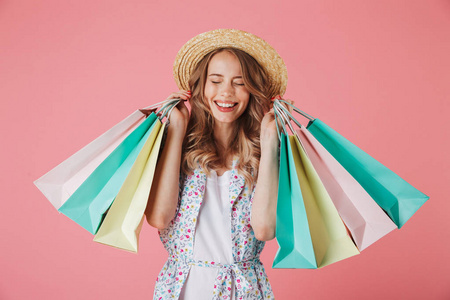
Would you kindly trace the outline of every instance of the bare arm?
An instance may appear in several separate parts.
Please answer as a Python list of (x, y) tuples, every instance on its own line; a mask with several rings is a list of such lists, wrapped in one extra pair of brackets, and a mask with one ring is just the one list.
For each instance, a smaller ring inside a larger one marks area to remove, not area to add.
[[(179, 178), (181, 161), (182, 145), (186, 130), (187, 122), (189, 118), (189, 113), (182, 101), (172, 112), (170, 119), (166, 141), (160, 157), (157, 164), (147, 206), (145, 213), (147, 221), (151, 226), (160, 229), (166, 228), (174, 217), (178, 202), (179, 190)], [(181, 91), (173, 94), (168, 98), (178, 98), (187, 99), (191, 96), (185, 91)]]
[(255, 233), (255, 237), (259, 240), (263, 241), (272, 240), (275, 236), (276, 222), (276, 213), (278, 189), (278, 178), (279, 174), (278, 159), (278, 140), (273, 113), (272, 110), (264, 116), (261, 126), (261, 156), (259, 168), (259, 173), (252, 206), (251, 217), (251, 225)]
[[(276, 228), (276, 215), (278, 191), (279, 170), (278, 153), (278, 138), (274, 116), (273, 109), (264, 116), (261, 125), (261, 155), (258, 179), (253, 200), (251, 216), (251, 225), (255, 233), (255, 237), (259, 240), (263, 241), (267, 241), (275, 238)], [(292, 112), (292, 108), (286, 105), (288, 110)], [(292, 104), (292, 100), (285, 100)], [(276, 99), (282, 99), (278, 95)]]

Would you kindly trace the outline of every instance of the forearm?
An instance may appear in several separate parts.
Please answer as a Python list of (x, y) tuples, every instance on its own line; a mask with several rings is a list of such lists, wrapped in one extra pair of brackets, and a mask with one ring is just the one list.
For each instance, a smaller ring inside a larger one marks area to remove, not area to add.
[(152, 226), (161, 229), (166, 228), (174, 216), (178, 202), (179, 184), (179, 179), (181, 160), (182, 143), (184, 136), (184, 130), (171, 125), (168, 128), (167, 138), (156, 168), (151, 190), (146, 211), (147, 222)]
[(278, 189), (278, 178), (279, 174), (278, 159), (278, 144), (272, 142), (266, 147), (262, 147), (258, 179), (253, 200), (251, 216), (251, 225), (255, 233), (256, 239), (265, 241), (273, 239), (275, 236), (276, 220), (276, 212)]

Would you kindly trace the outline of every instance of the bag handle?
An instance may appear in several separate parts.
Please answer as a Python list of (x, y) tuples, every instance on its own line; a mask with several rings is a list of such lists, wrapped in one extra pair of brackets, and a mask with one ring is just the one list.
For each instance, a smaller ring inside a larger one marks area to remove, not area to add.
[(163, 105), (169, 102), (174, 99), (167, 99), (162, 101), (151, 105), (141, 109), (139, 110), (154, 110)]
[(281, 139), (280, 126), (284, 131), (285, 129), (283, 125), (282, 127), (279, 123), (281, 122), (281, 116), (279, 116), (279, 112), (278, 112), (277, 108), (274, 107), (274, 115), (276, 127), (278, 139), (281, 141)]
[[(173, 99), (167, 99), (157, 103), (151, 105), (144, 108), (138, 110), (140, 111), (147, 116), (151, 114), (153, 112), (158, 115), (159, 113), (164, 112), (167, 107), (172, 105), (175, 101), (181, 101), (181, 99), (180, 98), (177, 98)], [(163, 117), (159, 118), (162, 119)]]
[(277, 110), (284, 120), (285, 125), (288, 125), (289, 129), (294, 133), (294, 130), (291, 123), (290, 124), (290, 120), (293, 120), (296, 124), (296, 125), (300, 127), (302, 126), (292, 115), (287, 108), (279, 103), (274, 103), (274, 108), (275, 106)]
[(290, 126), (291, 131), (292, 129), (292, 128), (289, 122), (289, 118), (286, 115), (282, 109), (280, 109), (280, 106), (274, 103), (273, 107), (274, 111), (275, 122), (277, 131), (277, 134), (280, 141), (281, 141), (281, 132), (282, 130), (285, 135), (289, 135), (286, 129), (286, 125)]
[[(310, 120), (310, 121), (314, 121), (315, 119), (315, 118), (305, 112), (304, 112), (292, 104), (282, 99), (277, 99), (273, 102), (276, 103), (281, 104), (281, 102), (286, 104), (292, 107), (294, 111), (300, 114), (304, 117)], [(292, 119), (294, 119), (293, 117)]]
[(160, 120), (162, 120), (165, 116), (168, 120), (173, 108), (182, 100), (179, 98), (175, 98), (177, 99), (171, 99), (156, 112), (157, 116), (160, 112), (161, 113)]
[[(277, 103), (274, 103), (274, 108), (276, 105), (278, 111), (284, 120), (285, 124), (287, 124), (291, 131), (296, 137), (300, 145), (303, 149), (307, 156), (309, 156), (307, 153), (306, 149), (304, 146), (302, 141), (298, 135), (299, 134), (295, 131), (290, 122), (290, 120), (294, 121), (299, 128), (303, 127), (302, 126), (292, 115), (286, 107), (279, 102), (275, 102)], [(283, 100), (280, 101), (283, 102), (293, 107), (296, 107), (291, 104)], [(312, 121), (315, 119), (308, 115), (310, 117), (306, 117)]]
[(170, 114), (175, 106), (183, 99), (177, 98), (173, 98), (175, 99), (168, 99), (144, 108), (138, 110), (140, 111), (148, 117), (153, 111), (156, 115), (160, 115), (159, 118), (161, 120), (165, 117), (169, 118)]

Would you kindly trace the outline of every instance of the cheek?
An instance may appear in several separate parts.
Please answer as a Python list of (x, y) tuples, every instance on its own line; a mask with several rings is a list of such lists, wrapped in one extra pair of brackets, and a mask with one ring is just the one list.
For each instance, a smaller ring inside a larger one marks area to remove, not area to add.
[(207, 99), (209, 99), (213, 97), (214, 95), (214, 87), (210, 84), (207, 83), (205, 86), (204, 90), (204, 94)]
[(239, 98), (240, 98), (242, 102), (243, 102), (246, 104), (243, 106), (247, 107), (249, 102), (250, 94), (250, 93), (246, 91), (242, 91), (241, 93), (240, 91)]
[(204, 92), (205, 101), (210, 110), (212, 110), (213, 104), (214, 104), (212, 100), (213, 98), (214, 100), (215, 96), (214, 88), (210, 86), (205, 85)]

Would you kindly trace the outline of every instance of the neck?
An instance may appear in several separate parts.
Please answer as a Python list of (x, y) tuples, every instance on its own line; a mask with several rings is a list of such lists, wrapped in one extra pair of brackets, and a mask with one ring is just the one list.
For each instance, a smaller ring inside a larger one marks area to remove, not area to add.
[(216, 141), (216, 142), (220, 147), (219, 151), (225, 153), (228, 149), (231, 143), (232, 134), (233, 134), (234, 125), (230, 123), (222, 123), (216, 122), (214, 128), (214, 137)]

